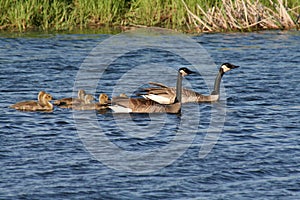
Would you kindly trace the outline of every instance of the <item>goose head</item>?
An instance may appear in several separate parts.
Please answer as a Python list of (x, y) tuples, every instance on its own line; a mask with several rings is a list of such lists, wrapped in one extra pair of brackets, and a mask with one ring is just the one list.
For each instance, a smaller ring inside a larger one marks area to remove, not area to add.
[(109, 100), (109, 98), (107, 94), (100, 94), (99, 97), (99, 103), (102, 104), (107, 104)]
[(41, 106), (46, 106), (50, 100), (51, 101), (53, 99), (52, 96), (44, 91), (40, 91), (38, 95), (38, 104)]
[(46, 92), (44, 91), (40, 91), (38, 94), (38, 101), (42, 101), (42, 99), (45, 93), (46, 95)]
[(47, 93), (45, 93), (42, 97), (42, 98), (44, 102), (48, 102), (52, 100), (53, 99), (52, 95), (51, 95)]
[(196, 72), (192, 71), (185, 67), (183, 67), (178, 70), (182, 77), (185, 76), (189, 75), (190, 74), (194, 73)]
[(86, 95), (86, 92), (83, 90), (81, 88), (78, 92), (78, 97), (79, 99), (84, 100)]
[(235, 68), (238, 68), (239, 66), (234, 65), (230, 63), (223, 63), (220, 68), (220, 71), (223, 73), (225, 73)]
[(45, 107), (50, 107), (48, 108), (53, 109), (53, 105), (49, 102), (52, 100), (53, 100), (53, 99), (52, 95), (48, 94), (49, 93), (44, 93), (41, 97), (40, 102), (39, 100), (39, 105)]
[(50, 103), (51, 99), (52, 101), (53, 99), (52, 95), (51, 95), (47, 93), (45, 93), (42, 97), (42, 103), (43, 101), (42, 105), (43, 104), (42, 106), (45, 108), (47, 109), (45, 110), (53, 110), (53, 104)]

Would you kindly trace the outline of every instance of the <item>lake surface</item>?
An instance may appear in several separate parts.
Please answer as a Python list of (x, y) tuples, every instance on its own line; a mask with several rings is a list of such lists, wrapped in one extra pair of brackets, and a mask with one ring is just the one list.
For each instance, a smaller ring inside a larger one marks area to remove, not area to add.
[[(176, 71), (171, 71), (179, 66), (189, 66), (189, 62), (174, 54), (163, 49), (145, 48), (118, 55), (121, 50), (116, 42), (115, 48), (105, 49), (102, 42), (111, 39), (114, 35), (104, 34), (68, 34), (0, 35), (0, 88), (1, 92), (0, 105), (2, 113), (0, 117), (0, 199), (300, 199), (300, 193), (300, 31), (269, 31), (253, 33), (207, 34), (192, 37), (194, 42), (205, 49), (210, 57), (201, 55), (204, 65), (211, 65), (212, 60), (216, 65), (206, 69), (216, 74), (221, 63), (228, 62), (241, 66), (224, 75), (222, 82), (221, 102), (210, 104), (183, 104), (182, 115), (126, 114), (116, 115), (110, 112), (100, 113), (68, 110), (55, 107), (54, 112), (19, 112), (8, 107), (15, 102), (35, 99), (39, 90), (45, 90), (56, 98), (73, 96), (81, 83), (93, 81), (90, 77), (80, 76), (88, 70), (90, 75), (100, 73), (92, 68), (83, 68), (89, 65), (88, 60), (96, 46), (103, 50), (100, 64), (109, 63), (103, 71), (102, 79), (96, 79), (96, 88), (84, 88), (96, 96), (105, 91), (110, 97), (133, 88), (136, 91), (150, 80), (156, 81), (175, 86)], [(206, 76), (188, 76), (184, 81), (185, 87), (191, 87), (198, 92), (208, 94), (212, 86), (205, 86)], [(174, 46), (181, 50), (186, 48), (185, 44), (173, 38)], [(199, 56), (198, 51), (187, 50), (184, 54), (189, 54), (191, 58)], [(117, 55), (117, 59), (106, 61), (107, 55)], [(123, 40), (133, 42), (132, 38), (125, 35)], [(205, 73), (204, 68), (191, 67)], [(110, 145), (114, 145), (117, 150), (111, 151)], [(150, 34), (146, 38), (156, 37)]]

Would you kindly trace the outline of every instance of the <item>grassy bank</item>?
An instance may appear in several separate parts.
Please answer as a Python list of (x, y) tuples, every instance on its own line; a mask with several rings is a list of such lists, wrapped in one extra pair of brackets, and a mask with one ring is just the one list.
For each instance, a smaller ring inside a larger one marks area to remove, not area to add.
[(290, 29), (299, 28), (300, 22), (300, 6), (297, 0), (47, 0), (0, 0), (0, 29), (24, 31), (33, 29), (50, 30), (71, 30), (79, 28), (81, 29), (104, 26), (118, 26), (122, 27), (137, 26), (156, 26), (195, 32), (245, 31), (268, 29)]

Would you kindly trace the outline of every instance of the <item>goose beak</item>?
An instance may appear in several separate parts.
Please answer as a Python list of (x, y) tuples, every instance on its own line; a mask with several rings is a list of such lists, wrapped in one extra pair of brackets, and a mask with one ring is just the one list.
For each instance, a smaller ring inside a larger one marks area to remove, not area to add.
[(188, 74), (196, 74), (197, 72), (189, 70)]
[(240, 67), (232, 64), (231, 65), (231, 69), (238, 68)]

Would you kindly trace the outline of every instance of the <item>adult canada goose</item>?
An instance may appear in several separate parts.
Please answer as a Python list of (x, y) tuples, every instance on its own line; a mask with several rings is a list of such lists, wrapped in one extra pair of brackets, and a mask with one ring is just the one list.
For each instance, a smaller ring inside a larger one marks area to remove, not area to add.
[(112, 98), (112, 106), (108, 106), (115, 112), (119, 112), (140, 113), (180, 113), (181, 109), (181, 101), (182, 81), (183, 77), (190, 74), (194, 73), (194, 72), (184, 67), (185, 68), (180, 68), (178, 71), (178, 75), (177, 79), (176, 90), (175, 99), (173, 103), (168, 105), (163, 105), (156, 102), (150, 99), (139, 98), (117, 97)]
[(82, 89), (78, 91), (78, 98), (68, 97), (70, 98), (64, 98), (54, 101), (54, 103), (52, 104), (59, 106), (66, 105), (70, 105), (80, 103), (84, 103), (84, 99), (86, 94), (84, 90), (83, 91)]
[[(236, 68), (240, 67), (229, 63), (223, 63), (220, 68), (215, 80), (214, 86), (214, 90), (212, 91), (210, 95), (203, 95), (201, 94), (188, 89), (183, 89), (182, 92), (182, 103), (195, 102), (211, 102), (218, 101), (220, 97), (220, 88), (221, 80), (224, 74), (229, 71), (235, 68)], [(161, 104), (171, 104), (176, 101), (175, 100), (176, 94), (176, 89), (173, 87), (169, 87), (160, 83), (155, 83), (151, 82), (150, 84), (157, 86), (159, 87), (156, 87), (143, 89), (140, 95), (147, 99), (150, 99), (157, 102)]]
[(78, 110), (99, 110), (106, 109), (108, 108), (109, 98), (107, 94), (100, 94), (99, 97), (99, 102), (94, 103), (88, 102), (90, 99), (90, 98), (87, 100), (85, 104), (76, 105), (72, 107), (73, 109)]
[(49, 101), (53, 100), (52, 99), (52, 97), (50, 94), (43, 92), (45, 91), (40, 91), (38, 95), (38, 101), (29, 101), (19, 102), (9, 107), (19, 110), (26, 111), (51, 111), (53, 110), (53, 106)]

